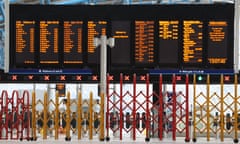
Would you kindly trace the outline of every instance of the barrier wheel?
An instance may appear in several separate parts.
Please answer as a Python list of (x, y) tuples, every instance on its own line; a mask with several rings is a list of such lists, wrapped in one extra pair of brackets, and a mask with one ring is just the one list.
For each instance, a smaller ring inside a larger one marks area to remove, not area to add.
[(71, 141), (71, 137), (65, 137), (65, 141)]
[(150, 138), (145, 138), (145, 141), (148, 142), (150, 141)]
[(104, 141), (104, 138), (101, 138), (100, 141)]
[(22, 138), (18, 139), (21, 141), (24, 139)]
[(106, 141), (110, 141), (110, 137), (106, 137)]
[(193, 138), (193, 142), (196, 142), (198, 140), (195, 138)]
[(240, 141), (238, 139), (234, 139), (234, 143), (238, 143)]
[(185, 142), (190, 142), (190, 139), (185, 139)]

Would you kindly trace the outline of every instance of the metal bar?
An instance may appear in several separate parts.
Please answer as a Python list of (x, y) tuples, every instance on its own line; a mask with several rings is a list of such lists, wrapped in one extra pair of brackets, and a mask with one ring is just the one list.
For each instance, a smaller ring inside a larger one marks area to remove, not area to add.
[(78, 132), (78, 140), (80, 140), (82, 136), (82, 96), (81, 92), (78, 92), (78, 106), (77, 104), (78, 110), (77, 108), (78, 114), (77, 113), (78, 118), (77, 120)]
[(91, 91), (90, 95), (89, 106), (89, 139), (92, 140), (93, 138), (93, 94)]
[[(133, 135), (133, 140), (136, 140), (136, 85), (134, 86), (135, 87), (135, 91), (134, 89), (135, 94), (133, 96), (133, 110), (132, 114), (133, 118), (133, 123), (132, 127)], [(136, 74), (134, 74), (134, 83), (136, 84), (136, 78)]]
[(70, 133), (70, 112), (71, 114), (70, 107), (70, 102), (71, 104), (70, 99), (70, 93), (68, 90), (67, 95), (66, 110), (66, 140), (70, 140), (70, 136), (71, 138)]
[[(122, 135), (123, 123), (122, 119), (123, 121), (123, 105), (122, 107), (123, 101), (123, 97), (122, 92), (123, 86), (122, 88), (123, 84), (123, 78), (121, 73), (120, 75), (120, 114), (119, 112), (120, 116), (119, 125), (120, 136), (120, 140), (122, 140)], [(117, 121), (117, 119), (115, 120)], [(115, 122), (117, 123), (119, 122)]]
[(193, 142), (196, 142), (196, 74), (194, 74), (193, 77)]
[(234, 96), (235, 94), (234, 103), (234, 131), (235, 129), (234, 138), (234, 142), (237, 142), (238, 140), (238, 79), (237, 74), (235, 74), (234, 79)]
[(163, 113), (163, 96), (162, 81), (162, 74), (160, 74), (159, 79), (159, 113), (158, 111), (159, 119), (159, 125), (158, 123), (159, 131), (159, 139), (162, 140), (163, 138), (163, 125), (164, 127), (163, 123), (163, 119), (165, 119)]
[(186, 106), (185, 104), (186, 108), (186, 112), (185, 110), (186, 116), (186, 120), (185, 118), (186, 123), (185, 121), (186, 130), (186, 134), (185, 141), (188, 142), (190, 141), (189, 132), (189, 77), (190, 76), (186, 75), (186, 82), (185, 80), (186, 86), (186, 98), (185, 96), (186, 100)]
[(100, 141), (103, 141), (104, 139), (104, 93), (101, 93), (101, 100), (100, 115), (101, 119), (100, 120)]
[(149, 74), (147, 74), (146, 77), (146, 141), (149, 141), (150, 139), (150, 119), (149, 104)]
[[(106, 103), (107, 111), (103, 111), (106, 112), (106, 120), (105, 118), (106, 122), (106, 128), (107, 136), (107, 140), (108, 142), (110, 138), (109, 135), (109, 100), (110, 102), (109, 88), (110, 81), (109, 78), (109, 74), (107, 74), (107, 79), (106, 92), (107, 102)], [(103, 95), (105, 94), (103, 93), (102, 93)], [(105, 99), (104, 100), (105, 102)]]
[(239, 25), (240, 19), (240, 2), (239, 0), (235, 0), (235, 9), (234, 24), (234, 39), (235, 37), (234, 42), (234, 71), (235, 73), (239, 73), (239, 55), (240, 39), (240, 23)]
[(36, 129), (37, 131), (36, 126), (36, 94), (34, 90), (32, 93), (32, 134), (33, 140), (36, 140), (37, 139), (36, 134)]
[(176, 123), (177, 125), (176, 120), (176, 79), (175, 74), (173, 74), (172, 81), (173, 89), (173, 93), (172, 98), (173, 96), (172, 101), (172, 111), (173, 109), (172, 114), (172, 120), (173, 118), (172, 125), (172, 138), (175, 142), (176, 138)]
[(5, 31), (5, 35), (4, 50), (4, 57), (5, 55), (4, 64), (4, 72), (7, 73), (9, 72), (9, 56), (10, 58), (9, 51), (10, 53), (9, 49), (10, 51), (9, 43), (10, 45), (9, 37), (9, 33), (10, 35), (9, 30), (9, 8), (10, 10), (9, 5), (9, 0), (5, 0), (5, 21), (4, 25)]
[[(29, 136), (30, 132), (29, 134), (30, 128), (30, 109), (29, 105), (30, 107), (29, 98), (30, 96), (28, 91), (26, 90), (24, 90), (22, 100), (23, 109), (22, 112), (22, 116), (23, 120), (22, 125), (23, 126), (22, 129), (22, 138), (27, 139), (25, 140), (30, 140), (30, 134)], [(23, 137), (24, 132), (24, 128), (26, 128), (26, 135), (27, 136)], [(27, 114), (27, 118), (25, 120), (25, 114)], [(24, 101), (27, 100), (27, 102)]]
[(208, 73), (207, 78), (207, 141), (210, 141), (210, 76)]
[(60, 92), (56, 91), (55, 98), (55, 119), (54, 117), (55, 122), (54, 126), (55, 132), (55, 140), (57, 140), (59, 136), (58, 136), (59, 122), (59, 93)]
[(43, 111), (44, 109), (43, 114), (44, 114), (43, 117), (43, 139), (47, 139), (47, 131), (48, 127), (47, 124), (48, 118), (47, 120), (48, 106), (48, 94), (46, 91), (44, 94), (44, 105), (43, 103), (44, 106)]
[(220, 114), (220, 138), (223, 143), (224, 139), (224, 87), (223, 74), (221, 74), (220, 88), (221, 92), (221, 97), (220, 101), (221, 105), (221, 108), (220, 111), (221, 109)]

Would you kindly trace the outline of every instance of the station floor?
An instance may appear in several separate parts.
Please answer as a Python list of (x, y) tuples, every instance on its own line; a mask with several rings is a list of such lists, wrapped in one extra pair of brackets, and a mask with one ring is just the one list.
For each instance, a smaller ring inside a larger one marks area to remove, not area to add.
[(42, 140), (42, 139), (35, 141), (30, 141), (22, 140), (24, 141), (12, 140), (0, 140), (0, 143), (3, 144), (102, 144), (124, 144), (163, 144), (233, 144), (233, 140), (231, 139), (225, 139), (224, 142), (219, 141), (221, 140), (215, 139), (211, 139), (211, 140), (207, 142), (206, 139), (198, 139), (198, 141), (194, 143), (195, 142), (190, 142), (186, 143), (183, 141), (185, 140), (180, 138), (175, 141), (170, 140), (166, 139), (160, 141), (157, 139), (152, 139), (148, 142), (144, 142), (146, 141), (143, 139), (139, 139), (135, 141), (125, 139), (121, 141), (117, 140), (110, 140), (109, 142), (105, 141), (101, 142), (100, 141), (96, 139), (90, 140), (87, 139), (77, 140), (66, 141), (63, 139), (56, 140), (52, 139)]

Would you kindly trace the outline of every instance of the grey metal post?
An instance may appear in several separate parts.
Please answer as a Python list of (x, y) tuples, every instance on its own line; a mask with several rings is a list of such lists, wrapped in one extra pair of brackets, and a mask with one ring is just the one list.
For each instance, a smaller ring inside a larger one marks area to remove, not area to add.
[(106, 116), (105, 114), (107, 110), (106, 103), (107, 103), (106, 88), (107, 69), (107, 45), (109, 45), (111, 47), (115, 46), (114, 45), (114, 38), (108, 38), (108, 40), (106, 35), (101, 35), (101, 37), (99, 38), (94, 38), (94, 44), (96, 47), (100, 45), (101, 46), (100, 55), (100, 93), (103, 94), (104, 94), (104, 99), (105, 97), (104, 102), (104, 128), (106, 124), (105, 118), (106, 120)]
[(5, 40), (4, 44), (5, 42), (4, 47), (5, 45), (4, 50), (4, 72), (7, 73), (9, 72), (9, 0), (5, 0), (5, 19), (4, 17), (5, 21), (4, 25), (5, 31)]
[(239, 69), (239, 58), (240, 54), (239, 50), (240, 44), (240, 39), (239, 34), (240, 36), (239, 32), (240, 34), (240, 23), (239, 25), (240, 21), (240, 2), (239, 0), (235, 0), (235, 16), (234, 20), (235, 20), (234, 30), (235, 28), (234, 33), (234, 73), (238, 73)]

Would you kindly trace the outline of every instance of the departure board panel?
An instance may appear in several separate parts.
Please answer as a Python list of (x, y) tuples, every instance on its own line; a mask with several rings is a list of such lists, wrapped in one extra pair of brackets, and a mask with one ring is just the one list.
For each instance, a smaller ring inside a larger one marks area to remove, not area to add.
[(114, 48), (111, 49), (111, 60), (113, 64), (130, 64), (130, 51), (131, 47), (130, 42), (131, 41), (130, 36), (130, 21), (112, 21), (112, 36), (115, 40), (115, 44)]
[(59, 58), (58, 60), (59, 54), (59, 21), (40, 21), (40, 63), (43, 64), (58, 64), (59, 62)]
[(93, 64), (99, 64), (100, 62), (100, 50), (99, 46), (97, 49), (94, 45), (94, 38), (100, 38), (101, 35), (106, 35), (107, 29), (106, 31), (107, 27), (107, 21), (88, 21), (88, 63)]
[(135, 21), (135, 62), (138, 63), (153, 63), (154, 61), (154, 21)]
[(179, 29), (179, 21), (175, 20), (171, 20), (173, 21), (161, 21), (157, 22), (159, 23), (159, 63), (162, 64), (177, 64), (178, 62), (179, 45), (178, 40), (179, 42), (179, 33), (178, 35)]
[(83, 21), (64, 21), (64, 64), (82, 64), (83, 62), (82, 46), (83, 40), (82, 41), (83, 30), (82, 25), (83, 27)]
[[(210, 72), (215, 73), (224, 73), (228, 72), (233, 73), (234, 65), (234, 4), (203, 4), (199, 5), (195, 4), (169, 5), (63, 5), (20, 5), (10, 4), (9, 41), (9, 70), (15, 71), (21, 69), (28, 71), (40, 72), (69, 73), (75, 73), (80, 70), (81, 72), (90, 71), (97, 74), (101, 72), (101, 55), (100, 57), (101, 47), (106, 48), (107, 61), (106, 65), (108, 73), (151, 73), (155, 74), (164, 73), (206, 73)], [(94, 43), (94, 38), (98, 38), (100, 43), (97, 47)], [(114, 38), (114, 42), (110, 41), (110, 38)]]
[(208, 24), (208, 63), (211, 64), (226, 64), (227, 60), (227, 56), (228, 52), (227, 51), (228, 47), (227, 42), (227, 38), (226, 36), (228, 35), (227, 31), (227, 27), (228, 25), (226, 21), (210, 21)]
[(203, 23), (202, 21), (190, 20), (188, 21), (184, 21), (183, 24), (183, 62), (186, 63), (202, 63), (203, 61)]
[(35, 21), (16, 21), (16, 62), (19, 64), (34, 64), (35, 62), (34, 55), (35, 57)]

